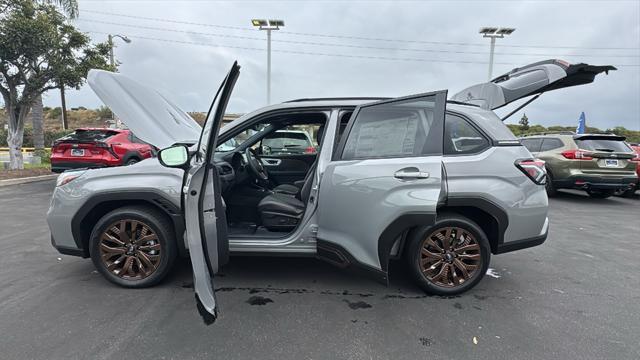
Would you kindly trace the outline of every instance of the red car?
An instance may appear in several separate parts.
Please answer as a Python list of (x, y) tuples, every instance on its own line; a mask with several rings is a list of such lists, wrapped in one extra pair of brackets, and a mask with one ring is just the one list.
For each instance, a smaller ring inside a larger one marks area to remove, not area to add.
[[(640, 144), (635, 143), (637, 144), (630, 144), (630, 147), (635, 151), (636, 155), (637, 156), (630, 161), (632, 161), (636, 162), (636, 172), (640, 180), (640, 145)], [(636, 186), (634, 190), (629, 190), (624, 194), (628, 196), (634, 195), (635, 191), (640, 190), (640, 181), (636, 184)]]
[(79, 128), (73, 133), (56, 140), (52, 146), (51, 161), (51, 168), (53, 172), (62, 172), (69, 169), (82, 168), (96, 168), (126, 165), (130, 165), (147, 158), (154, 156), (157, 149), (134, 136), (130, 130), (102, 128)]

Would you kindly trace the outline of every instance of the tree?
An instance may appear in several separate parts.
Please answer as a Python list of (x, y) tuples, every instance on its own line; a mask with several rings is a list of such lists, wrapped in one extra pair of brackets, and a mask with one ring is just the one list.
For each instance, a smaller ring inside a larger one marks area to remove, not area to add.
[(10, 155), (10, 168), (15, 169), (24, 168), (21, 150), (23, 139), (25, 120), (36, 97), (46, 91), (64, 86), (78, 88), (83, 84), (89, 69), (94, 68), (109, 69), (108, 62), (109, 46), (105, 43), (91, 45), (89, 37), (78, 31), (71, 25), (65, 22), (65, 18), (53, 5), (38, 3), (28, 0), (0, 0), (0, 77), (0, 92), (4, 100), (8, 121), (8, 132), (7, 139)]
[(525, 132), (530, 129), (529, 125), (528, 118), (526, 115), (526, 113), (524, 113), (520, 121), (519, 120), (520, 128), (523, 132)]
[[(43, 129), (44, 127), (43, 106), (42, 93), (35, 98), (33, 105), (32, 103), (31, 117), (33, 128), (33, 142), (36, 149), (36, 153), (41, 156), (44, 154), (44, 133)], [(62, 7), (66, 15), (70, 18), (75, 18), (78, 13), (78, 2), (75, 0), (59, 0), (55, 1), (47, 0), (42, 0), (43, 3), (54, 3)]]

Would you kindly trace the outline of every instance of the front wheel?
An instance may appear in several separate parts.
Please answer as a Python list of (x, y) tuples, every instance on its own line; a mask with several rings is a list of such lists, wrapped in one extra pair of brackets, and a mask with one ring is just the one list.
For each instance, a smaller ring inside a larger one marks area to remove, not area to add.
[(172, 267), (177, 254), (177, 250), (170, 221), (160, 212), (152, 208), (140, 206), (118, 208), (108, 213), (100, 219), (94, 228), (90, 240), (90, 253), (92, 261), (99, 272), (108, 280), (123, 287), (136, 288), (148, 287), (156, 284), (168, 274)]
[(599, 199), (603, 199), (608, 198), (613, 195), (614, 195), (615, 191), (613, 190), (587, 190), (588, 195), (593, 198)]
[(406, 259), (410, 270), (419, 286), (429, 294), (445, 296), (455, 295), (467, 291), (476, 285), (484, 276), (488, 268), (490, 260), (490, 247), (487, 237), (479, 226), (468, 218), (455, 214), (444, 214), (439, 217), (433, 226), (419, 228), (412, 232), (407, 246)]

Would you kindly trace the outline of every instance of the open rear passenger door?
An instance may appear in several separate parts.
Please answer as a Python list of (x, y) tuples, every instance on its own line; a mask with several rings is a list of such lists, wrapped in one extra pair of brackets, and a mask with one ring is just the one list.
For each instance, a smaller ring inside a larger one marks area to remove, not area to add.
[(239, 74), (240, 67), (235, 62), (219, 89), (210, 107), (196, 150), (192, 157), (183, 188), (186, 230), (186, 234), (194, 276), (194, 286), (198, 310), (202, 316), (205, 323), (210, 324), (214, 322), (218, 314), (213, 283), (213, 277), (220, 267), (228, 261), (228, 243), (226, 217), (217, 170), (213, 162), (213, 155), (217, 146), (218, 135), (229, 98)]
[(496, 109), (523, 98), (533, 95), (538, 95), (544, 92), (594, 82), (595, 75), (617, 69), (611, 65), (599, 66), (584, 64), (571, 64), (562, 60), (546, 60), (515, 69), (494, 79), (487, 83), (478, 84), (467, 88), (453, 95), (452, 100), (477, 105), (486, 109)]
[(318, 256), (340, 267), (354, 266), (366, 270), (377, 279), (386, 282), (388, 261), (393, 246), (405, 230), (414, 225), (429, 225), (434, 223), (438, 204), (443, 201), (446, 193), (442, 167), (443, 127), (447, 91), (429, 93), (360, 105), (354, 112), (329, 165), (321, 176), (318, 200)]

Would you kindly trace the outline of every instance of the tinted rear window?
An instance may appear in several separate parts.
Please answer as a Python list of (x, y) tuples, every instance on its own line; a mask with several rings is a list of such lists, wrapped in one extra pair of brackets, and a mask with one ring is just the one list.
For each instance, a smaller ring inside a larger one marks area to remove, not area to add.
[(103, 141), (107, 139), (112, 136), (116, 135), (118, 132), (110, 130), (76, 130), (75, 132), (64, 137), (59, 140), (64, 141), (75, 141), (84, 142)]
[(623, 141), (610, 140), (604, 139), (585, 139), (583, 140), (577, 140), (575, 141), (579, 148), (587, 150), (596, 151), (621, 152), (633, 152)]
[(269, 135), (263, 140), (262, 145), (274, 148), (301, 147), (307, 147), (312, 145), (309, 141), (307, 136), (303, 133), (281, 132), (276, 132)]

